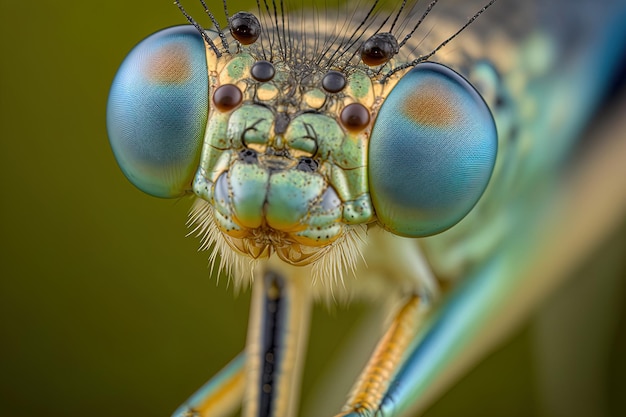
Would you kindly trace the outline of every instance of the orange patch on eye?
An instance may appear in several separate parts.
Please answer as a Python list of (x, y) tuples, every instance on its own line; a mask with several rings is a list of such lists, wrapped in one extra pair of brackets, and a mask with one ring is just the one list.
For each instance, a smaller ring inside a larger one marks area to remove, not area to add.
[(460, 122), (462, 118), (458, 110), (458, 105), (445, 89), (433, 85), (423, 87), (408, 94), (403, 103), (402, 112), (411, 119), (417, 123), (425, 126), (442, 128), (451, 126)]
[(191, 65), (187, 49), (183, 46), (174, 44), (160, 49), (159, 52), (149, 57), (144, 67), (144, 73), (149, 80), (159, 83), (183, 83), (189, 80), (191, 76)]

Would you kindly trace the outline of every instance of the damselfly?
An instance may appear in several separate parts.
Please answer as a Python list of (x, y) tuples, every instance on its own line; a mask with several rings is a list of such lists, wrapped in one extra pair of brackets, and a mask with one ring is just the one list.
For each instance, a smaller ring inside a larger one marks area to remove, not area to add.
[(563, 226), (550, 217), (564, 208), (559, 203), (560, 172), (579, 132), (611, 82), (624, 47), (626, 5), (623, 1), (581, 2), (444, 1), (360, 2), (320, 6), (314, 3), (297, 7), (282, 1), (258, 1), (254, 13), (235, 10), (224, 0), (223, 6), (203, 2), (206, 24), (175, 2), (190, 25), (170, 28), (148, 37), (131, 52), (119, 70), (109, 96), (107, 123), (113, 152), (130, 182), (154, 196), (173, 198), (192, 193), (197, 196), (189, 221), (216, 269), (225, 272), (237, 286), (253, 285), (253, 296), (247, 349), (178, 410), (176, 416), (225, 416), (242, 404), (246, 416), (295, 417), (312, 299), (328, 302), (363, 296), (388, 307), (393, 316), (352, 390), (340, 415), (403, 415), (422, 408), (451, 379), (482, 353), (498, 334), (532, 304), (524, 295), (537, 284), (533, 266), (540, 260), (547, 237)]

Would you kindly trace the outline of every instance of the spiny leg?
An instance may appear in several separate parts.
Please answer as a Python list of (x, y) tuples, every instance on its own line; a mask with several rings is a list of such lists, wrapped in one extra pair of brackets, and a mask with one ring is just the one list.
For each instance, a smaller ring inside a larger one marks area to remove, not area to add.
[(395, 316), (393, 321), (379, 343), (353, 389), (352, 393), (342, 412), (335, 417), (372, 416), (378, 409), (380, 404), (388, 389), (393, 377), (397, 372), (407, 354), (430, 307), (426, 299), (413, 294), (403, 305)]
[[(525, 246), (522, 242), (514, 241), (510, 250), (501, 252), (502, 256), (494, 257), (484, 267), (479, 268), (469, 275), (430, 309), (428, 304), (422, 311), (416, 310), (411, 313), (411, 304), (416, 300), (410, 299), (400, 310), (359, 380), (380, 378), (376, 374), (378, 365), (385, 367), (388, 371), (373, 390), (362, 383), (365, 388), (355, 392), (339, 417), (370, 417), (377, 416), (394, 417), (403, 416), (410, 412), (423, 411), (423, 406), (431, 401), (442, 388), (467, 368), (489, 345), (494, 343), (493, 332), (497, 322), (510, 323), (511, 316), (501, 313), (511, 306), (511, 294), (518, 294), (526, 276), (522, 273), (513, 274), (513, 270), (521, 271), (524, 262), (517, 245)], [(393, 364), (386, 362), (380, 352), (391, 352), (394, 347), (394, 336), (402, 344), (392, 356)], [(406, 331), (401, 331), (401, 326), (406, 326)], [(359, 397), (368, 400), (359, 402)]]
[[(423, 412), (446, 388), (515, 327), (564, 277), (563, 271), (571, 267), (572, 253), (580, 255), (590, 251), (602, 234), (593, 226), (583, 232), (570, 226), (583, 217), (588, 208), (576, 203), (582, 195), (595, 195), (597, 203), (601, 198), (596, 192), (598, 180), (589, 181), (600, 168), (595, 167), (562, 189), (562, 195), (549, 202), (542, 200), (534, 207), (529, 207), (525, 214), (531, 221), (520, 221), (515, 234), (516, 238), (503, 243), (500, 248), (485, 264), (470, 271), (463, 281), (442, 298), (417, 335), (413, 346), (380, 401), (366, 414), (355, 412), (352, 416), (375, 416), (395, 417)], [(606, 164), (608, 159), (602, 159), (602, 164)]]

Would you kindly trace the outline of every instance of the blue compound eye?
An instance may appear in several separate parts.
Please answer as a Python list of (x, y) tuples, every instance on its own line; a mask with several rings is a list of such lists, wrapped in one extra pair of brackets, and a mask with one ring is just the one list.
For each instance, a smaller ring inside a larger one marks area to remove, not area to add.
[(124, 60), (114, 79), (110, 92), (107, 109), (107, 127), (110, 143), (118, 163), (126, 176), (136, 187), (153, 196), (168, 198), (180, 196), (191, 189), (191, 184), (199, 159), (206, 125), (209, 102), (208, 93), (208, 77), (205, 48), (202, 38), (193, 26), (177, 26), (155, 33), (138, 44)]
[(464, 78), (445, 66), (433, 63), (424, 63), (418, 65), (403, 77), (389, 94), (378, 113), (370, 138), (368, 162), (370, 192), (379, 222), (392, 233), (408, 237), (424, 237), (444, 231), (459, 222), (473, 207), (484, 192), (494, 167), (497, 149), (497, 133), (491, 113), (481, 96)]

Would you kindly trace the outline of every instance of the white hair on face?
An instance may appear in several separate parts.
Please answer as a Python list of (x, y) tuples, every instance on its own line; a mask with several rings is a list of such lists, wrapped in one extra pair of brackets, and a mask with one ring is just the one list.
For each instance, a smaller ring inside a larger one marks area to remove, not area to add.
[[(231, 246), (217, 225), (214, 219), (214, 209), (210, 203), (198, 197), (194, 203), (190, 211), (187, 224), (191, 229), (187, 236), (194, 235), (200, 238), (200, 251), (211, 250), (209, 261), (211, 273), (219, 276), (220, 272), (228, 276), (229, 282), (233, 282), (236, 291), (250, 284), (254, 278), (255, 273), (263, 259), (254, 259), (247, 255), (243, 254)], [(316, 256), (311, 268), (311, 285), (319, 283), (324, 287), (324, 292), (334, 293), (334, 289), (345, 289), (343, 278), (346, 272), (356, 275), (357, 266), (365, 262), (362, 252), (366, 240), (365, 235), (367, 227), (363, 225), (354, 225), (347, 228), (344, 234), (338, 239), (321, 250), (320, 256)]]

